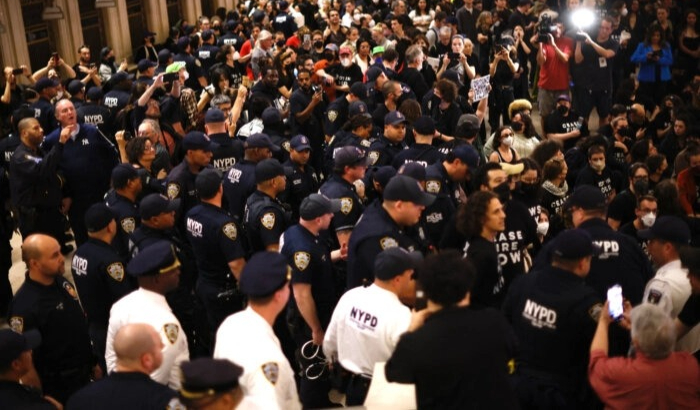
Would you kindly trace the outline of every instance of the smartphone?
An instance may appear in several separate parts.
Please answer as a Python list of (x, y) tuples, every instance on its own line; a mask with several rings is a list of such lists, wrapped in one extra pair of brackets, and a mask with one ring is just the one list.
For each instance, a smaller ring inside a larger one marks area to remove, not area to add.
[(459, 57), (457, 53), (451, 52), (449, 53), (448, 54), (448, 58), (451, 60), (459, 60)]
[(21, 68), (15, 68), (12, 70), (12, 74), (16, 75), (21, 74), (25, 71)]
[(303, 42), (306, 43), (310, 44), (311, 42), (311, 35), (309, 34), (305, 34), (303, 38)]
[(616, 284), (608, 289), (607, 294), (607, 298), (609, 306), (609, 315), (616, 321), (621, 319), (623, 315), (624, 308), (623, 307), (623, 300), (622, 289), (620, 285)]
[(167, 73), (163, 75), (163, 81), (167, 83), (171, 83), (179, 79), (179, 73), (175, 72), (176, 73)]
[(96, 64), (94, 63), (90, 63), (89, 66), (90, 69), (92, 69), (96, 67)]
[(427, 306), (427, 299), (424, 292), (416, 282), (415, 296), (414, 309), (417, 311), (425, 309)]
[(59, 64), (59, 56), (58, 52), (53, 52), (52, 55), (52, 57), (56, 66)]

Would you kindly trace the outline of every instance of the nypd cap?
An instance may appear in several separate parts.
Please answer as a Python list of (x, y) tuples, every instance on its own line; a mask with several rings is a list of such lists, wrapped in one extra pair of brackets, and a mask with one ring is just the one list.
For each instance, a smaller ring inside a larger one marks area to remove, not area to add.
[(127, 273), (135, 277), (150, 276), (166, 273), (172, 271), (180, 266), (180, 262), (175, 253), (175, 249), (170, 241), (160, 240), (141, 250), (127, 265)]
[(264, 251), (254, 254), (246, 264), (241, 274), (240, 283), (240, 289), (243, 294), (252, 297), (264, 297), (272, 294), (286, 284), (291, 278), (291, 270), (288, 265), (285, 256), (277, 252)]

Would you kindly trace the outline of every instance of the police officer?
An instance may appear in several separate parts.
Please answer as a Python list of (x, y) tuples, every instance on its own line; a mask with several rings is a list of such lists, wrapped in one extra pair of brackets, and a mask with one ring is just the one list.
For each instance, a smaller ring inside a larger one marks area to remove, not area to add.
[(184, 217), (187, 212), (199, 202), (196, 192), (195, 181), (197, 174), (210, 165), (213, 150), (217, 147), (206, 134), (198, 131), (191, 131), (185, 135), (182, 142), (182, 146), (185, 153), (185, 157), (181, 163), (173, 168), (166, 179), (166, 189), (167, 195), (171, 200), (181, 198), (180, 208), (177, 215), (178, 221), (176, 226), (184, 232)]
[(256, 165), (255, 174), (257, 189), (247, 200), (244, 221), (246, 233), (249, 241), (250, 251), (254, 253), (265, 250), (272, 251), (279, 251), (279, 239), (281, 235), (291, 222), (291, 215), (277, 198), (286, 188), (285, 168), (276, 159), (268, 159), (260, 162)]
[(213, 408), (236, 409), (245, 399), (238, 380), (243, 373), (243, 368), (226, 359), (199, 358), (191, 361), (182, 363), (181, 368), (183, 377), (182, 386), (179, 391), (180, 402), (189, 408), (202, 408), (208, 406)]
[(185, 86), (197, 92), (208, 85), (202, 69), (201, 64), (192, 54), (191, 40), (188, 35), (183, 35), (178, 39), (177, 44), (179, 52), (173, 58), (173, 62), (184, 62), (189, 77), (185, 82)]
[(415, 162), (420, 164), (425, 167), (444, 160), (444, 155), (439, 152), (432, 144), (436, 132), (434, 120), (428, 116), (421, 116), (413, 122), (413, 134), (415, 142), (408, 149), (400, 151), (395, 155), (391, 164), (394, 168), (398, 169), (407, 162)]
[(553, 242), (550, 263), (515, 279), (510, 288), (504, 303), (504, 312), (511, 323), (520, 344), (515, 381), (520, 403), (523, 408), (576, 408), (584, 406), (581, 400), (589, 389), (586, 374), (588, 350), (594, 333), (601, 305), (595, 290), (585, 285), (584, 279), (592, 270), (592, 260), (599, 250), (588, 233), (580, 228), (562, 232)]
[(133, 323), (121, 327), (114, 337), (114, 347), (116, 358), (116, 369), (106, 377), (81, 389), (72, 396), (67, 404), (67, 408), (79, 410), (94, 408), (98, 402), (101, 409), (122, 409), (146, 407), (156, 409), (177, 409), (180, 404), (176, 397), (175, 391), (151, 379), (149, 375), (162, 365), (161, 352), (163, 345), (160, 335), (151, 325), (143, 323)]
[(90, 335), (95, 353), (99, 360), (104, 371), (105, 369), (104, 356), (110, 309), (116, 301), (136, 288), (135, 281), (125, 274), (125, 259), (119, 255), (111, 244), (115, 238), (118, 230), (114, 214), (105, 204), (99, 203), (91, 206), (86, 213), (85, 222), (88, 232), (89, 240), (76, 250), (71, 263), (71, 270), (88, 322)]
[(11, 302), (8, 315), (10, 327), (16, 332), (22, 333), (30, 329), (38, 329), (43, 345), (34, 351), (34, 363), (44, 393), (63, 403), (78, 389), (89, 383), (95, 361), (92, 352), (88, 330), (88, 326), (75, 289), (72, 284), (64, 279), (64, 259), (60, 251), (60, 244), (53, 238), (39, 233), (26, 237), (22, 245), (23, 257), (28, 269), (24, 282)]
[(201, 65), (202, 72), (206, 74), (216, 62), (216, 57), (220, 49), (215, 44), (215, 38), (213, 30), (205, 30), (201, 32), (201, 37), (203, 44), (197, 49), (197, 58)]
[(105, 133), (108, 137), (113, 138), (115, 131), (115, 124), (110, 110), (101, 104), (103, 97), (103, 93), (101, 87), (96, 86), (89, 89), (86, 94), (86, 101), (77, 109), (78, 121), (80, 123), (92, 124)]
[(383, 201), (381, 205), (367, 207), (352, 233), (349, 244), (348, 263), (347, 289), (373, 282), (374, 276), (373, 270), (375, 257), (384, 249), (399, 246), (411, 251), (417, 250), (417, 243), (404, 233), (404, 228), (416, 225), (419, 221), (423, 210), (435, 201), (435, 196), (424, 192), (418, 182), (413, 178), (403, 175), (397, 175), (389, 181), (383, 193)]
[(138, 61), (137, 67), (139, 74), (137, 79), (137, 83), (144, 83), (149, 86), (154, 83), (155, 68), (158, 64), (155, 62), (145, 58)]
[(231, 137), (227, 131), (226, 119), (223, 112), (218, 108), (210, 108), (205, 115), (205, 131), (211, 140), (219, 146), (213, 152), (211, 163), (215, 168), (223, 173), (226, 172), (243, 158), (244, 154), (244, 147), (243, 142), (239, 139)]
[(270, 141), (270, 137), (265, 134), (257, 133), (250, 136), (245, 142), (245, 151), (243, 160), (235, 164), (227, 173), (224, 178), (223, 184), (224, 194), (230, 214), (239, 221), (243, 221), (246, 199), (256, 190), (255, 171), (256, 164), (265, 159), (271, 158), (272, 152), (280, 149)]
[(367, 105), (362, 101), (353, 101), (348, 108), (348, 120), (343, 126), (331, 139), (328, 143), (324, 155), (324, 166), (323, 171), (327, 176), (332, 175), (335, 155), (340, 148), (347, 146), (355, 146), (366, 152), (369, 148), (371, 144), (370, 138), (372, 134), (372, 119), (368, 111)]
[(139, 207), (141, 219), (141, 225), (135, 229), (130, 238), (129, 248), (130, 252), (130, 257), (134, 257), (142, 250), (156, 242), (163, 240), (176, 240), (176, 235), (174, 231), (175, 221), (175, 213), (180, 207), (180, 199), (171, 200), (165, 196), (160, 194), (149, 194), (141, 200)]
[[(105, 93), (101, 104), (110, 110), (112, 117), (116, 118), (117, 114), (127, 105), (131, 97), (132, 80), (130, 78), (128, 73), (124, 71), (119, 71), (112, 75), (103, 92)], [(107, 85), (111, 85), (111, 89), (107, 89)]]
[[(325, 330), (328, 325), (337, 299), (335, 295), (335, 274), (332, 262), (331, 250), (325, 232), (329, 227), (334, 213), (340, 211), (340, 199), (331, 200), (320, 194), (311, 194), (301, 203), (299, 223), (287, 229), (280, 240), (282, 244), (281, 252), (286, 258), (292, 269), (292, 294), (287, 314), (287, 320), (298, 351), (308, 348), (307, 342), (311, 341), (314, 346), (322, 346)], [(300, 397), (304, 406), (312, 408), (328, 407), (333, 405), (327, 398), (330, 388), (329, 379), (310, 379), (305, 371), (300, 378)], [(297, 355), (301, 369), (306, 370), (314, 363), (303, 359), (303, 352)], [(335, 252), (336, 260), (341, 258), (340, 251)]]
[(243, 303), (237, 291), (237, 283), (245, 263), (245, 253), (241, 240), (239, 227), (225, 210), (221, 208), (222, 194), (221, 173), (214, 169), (205, 169), (196, 177), (196, 188), (202, 203), (192, 208), (186, 215), (187, 238), (192, 246), (198, 267), (197, 293), (205, 308), (211, 330), (215, 330), (228, 315), (242, 309)]
[(267, 134), (275, 145), (281, 148), (273, 154), (273, 157), (281, 163), (287, 162), (290, 148), (289, 143), (289, 139), (284, 136), (286, 128), (279, 110), (275, 106), (270, 106), (263, 110), (261, 117), (263, 124), (263, 133)]
[(70, 94), (70, 100), (76, 108), (76, 110), (80, 108), (84, 102), (85, 98), (85, 85), (80, 80), (74, 79), (69, 82), (65, 90)]
[(108, 371), (112, 372), (118, 367), (115, 345), (115, 336), (120, 329), (129, 323), (147, 323), (158, 331), (162, 346), (162, 363), (160, 367), (152, 370), (150, 375), (152, 379), (173, 389), (179, 388), (181, 379), (178, 369), (180, 363), (189, 359), (187, 339), (178, 320), (172, 312), (165, 298), (165, 294), (177, 288), (180, 274), (180, 263), (170, 242), (160, 241), (142, 250), (127, 266), (127, 273), (137, 278), (139, 288), (116, 302), (111, 309), (110, 314), (105, 357)]
[(303, 135), (297, 135), (291, 139), (290, 143), (289, 160), (282, 165), (292, 170), (283, 198), (285, 202), (289, 204), (292, 210), (292, 219), (295, 220), (299, 217), (299, 207), (304, 198), (315, 192), (318, 192), (319, 186), (319, 177), (316, 171), (309, 162), (312, 150), (309, 138)]
[(352, 146), (347, 146), (336, 151), (334, 160), (333, 175), (320, 187), (320, 192), (328, 198), (341, 200), (341, 210), (335, 213), (331, 231), (335, 233), (340, 249), (346, 248), (351, 234), (364, 209), (362, 202), (356, 191), (355, 182), (364, 178), (368, 162), (368, 158), (362, 149)]
[(88, 207), (94, 203), (101, 202), (109, 188), (111, 172), (118, 162), (118, 153), (115, 147), (97, 128), (90, 124), (78, 124), (75, 110), (71, 102), (65, 99), (56, 103), (56, 116), (61, 128), (55, 130), (47, 136), (44, 142), (44, 148), (49, 149), (59, 141), (60, 133), (66, 128), (70, 128), (70, 136), (64, 147), (64, 154), (61, 160), (59, 168), (65, 177), (64, 192), (65, 202), (77, 245), (83, 244), (87, 239), (87, 233), (84, 226), (84, 214)]
[(294, 379), (294, 373), (280, 346), (280, 340), (272, 333), (272, 326), (276, 318), (287, 306), (290, 290), (291, 271), (284, 256), (276, 252), (259, 252), (249, 260), (241, 275), (240, 289), (248, 298), (249, 303), (246, 309), (228, 317), (222, 324), (217, 332), (214, 358), (227, 359), (242, 366), (244, 370), (243, 374), (239, 379), (243, 392), (261, 408), (276, 408), (294, 410), (301, 408)]
[(53, 410), (61, 406), (53, 398), (41, 396), (37, 390), (27, 385), (27, 378), (33, 370), (32, 357), (32, 351), (40, 345), (41, 337), (38, 331), (32, 330), (19, 334), (9, 329), (0, 329), (0, 367), (0, 400), (6, 408), (20, 409), (29, 408), (39, 410)]
[[(364, 403), (372, 379), (375, 363), (387, 361), (395, 348), (400, 336), (408, 329), (411, 318), (410, 310), (398, 298), (415, 291), (413, 279), (414, 271), (422, 260), (422, 255), (418, 252), (409, 252), (399, 247), (385, 249), (378, 255), (374, 264), (375, 278), (373, 284), (366, 288), (359, 287), (349, 291), (341, 297), (334, 311), (323, 342), (323, 351), (327, 357), (331, 358), (351, 374), (346, 390), (346, 406), (360, 405)], [(358, 318), (358, 311), (365, 312), (364, 316), (369, 318), (367, 325)], [(373, 332), (367, 332), (366, 327), (370, 328)]]
[(426, 191), (436, 196), (436, 200), (431, 206), (427, 207), (425, 212), (428, 235), (434, 244), (439, 244), (445, 229), (451, 222), (456, 214), (456, 210), (460, 203), (460, 199), (465, 195), (460, 185), (465, 182), (472, 171), (477, 169), (480, 161), (479, 154), (471, 145), (465, 144), (455, 148), (446, 155), (444, 160), (433, 164), (426, 168)]
[(371, 165), (376, 166), (391, 165), (395, 156), (402, 151), (409, 148), (404, 141), (407, 120), (401, 112), (397, 111), (392, 111), (384, 116), (384, 134), (370, 145), (368, 156), (372, 161)]
[(106, 203), (114, 214), (117, 224), (117, 234), (112, 245), (123, 259), (128, 259), (129, 251), (129, 244), (130, 236), (140, 224), (140, 219), (137, 199), (142, 189), (141, 179), (136, 169), (130, 164), (119, 164), (112, 171), (112, 186), (115, 192), (110, 192), (107, 196)]
[(293, 16), (288, 13), (289, 5), (288, 1), (282, 0), (279, 4), (279, 11), (272, 23), (272, 25), (275, 31), (280, 31), (284, 33), (285, 38), (289, 38), (293, 36), (296, 32), (298, 28)]
[(299, 69), (297, 77), (298, 88), (292, 92), (290, 99), (290, 117), (292, 128), (292, 135), (302, 134), (310, 139), (314, 154), (312, 158), (312, 162), (315, 168), (320, 171), (322, 166), (324, 134), (322, 125), (327, 103), (327, 98), (320, 87), (312, 85), (311, 79), (312, 73), (305, 69)]
[(44, 76), (34, 84), (34, 90), (39, 94), (39, 98), (29, 107), (34, 110), (34, 116), (39, 122), (42, 129), (47, 130), (44, 132), (51, 133), (58, 125), (54, 113), (55, 112), (54, 107), (51, 101), (57, 94), (57, 88), (59, 82)]
[(62, 159), (65, 144), (76, 126), (63, 128), (57, 144), (47, 153), (39, 147), (45, 135), (38, 120), (33, 118), (25, 118), (18, 123), (18, 132), (21, 142), (12, 156), (9, 164), (11, 197), (12, 203), (19, 213), (19, 226), (21, 234), (25, 238), (35, 232), (44, 232), (60, 240), (63, 236), (64, 229), (63, 218), (60, 211), (62, 193), (61, 188), (62, 182), (57, 172)]
[(324, 129), (327, 141), (346, 123), (348, 117), (348, 109), (351, 102), (361, 100), (367, 96), (367, 90), (365, 86), (362, 82), (356, 82), (351, 85), (349, 93), (336, 99), (328, 105), (324, 121)]

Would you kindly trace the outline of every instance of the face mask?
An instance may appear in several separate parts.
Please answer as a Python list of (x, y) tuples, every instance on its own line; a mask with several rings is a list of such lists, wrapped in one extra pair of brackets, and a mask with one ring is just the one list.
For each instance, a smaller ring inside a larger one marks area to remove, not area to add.
[(636, 195), (638, 196), (642, 196), (647, 194), (649, 190), (649, 185), (648, 181), (644, 180), (638, 180), (633, 183), (633, 187)]
[(342, 58), (341, 61), (342, 66), (345, 67), (350, 67), (352, 64), (352, 60), (347, 58)]
[(656, 215), (651, 212), (641, 217), (641, 221), (644, 227), (649, 228), (653, 226), (655, 222), (656, 218)]
[(378, 64), (382, 64), (382, 57), (376, 57), (375, 59), (375, 63)]
[(560, 114), (564, 115), (568, 112), (568, 108), (566, 106), (560, 105), (558, 107), (557, 105), (557, 110)]
[(521, 181), (520, 185), (520, 189), (525, 195), (530, 196), (534, 196), (538, 191), (540, 187), (540, 185), (536, 183), (522, 183)]
[(628, 15), (628, 10), (629, 9), (625, 8), (623, 10), (622, 8), (621, 14), (623, 17)]
[(513, 138), (514, 137), (510, 136), (502, 140), (502, 143), (508, 147), (512, 146), (513, 142)]
[(539, 222), (537, 225), (537, 232), (539, 235), (546, 236), (547, 233), (549, 228), (549, 222)]
[(510, 191), (509, 182), (505, 182), (497, 186), (493, 189), (493, 192), (497, 194), (501, 202), (504, 203), (508, 202), (510, 198)]
[(189, 74), (186, 70), (183, 72), (183, 76), (185, 81), (189, 79)]
[(321, 41), (315, 41), (313, 44), (314, 47), (318, 49), (323, 47), (323, 42)]
[(116, 60), (117, 59), (113, 56), (111, 57), (110, 57), (107, 59), (108, 63), (113, 64)]
[(629, 135), (629, 127), (627, 127), (623, 126), (618, 129), (618, 132), (621, 136), (626, 137)]
[(282, 48), (285, 44), (285, 41), (284, 40), (280, 40), (276, 42), (276, 44), (278, 48)]
[(591, 165), (591, 166), (594, 170), (598, 172), (602, 171), (605, 167), (605, 161), (603, 160), (599, 160), (597, 161), (593, 161)]
[(524, 127), (524, 123), (519, 121), (516, 121), (511, 123), (511, 127), (515, 132), (519, 133), (523, 131)]
[(56, 99), (61, 99), (63, 96), (63, 91), (58, 91), (56, 95)]

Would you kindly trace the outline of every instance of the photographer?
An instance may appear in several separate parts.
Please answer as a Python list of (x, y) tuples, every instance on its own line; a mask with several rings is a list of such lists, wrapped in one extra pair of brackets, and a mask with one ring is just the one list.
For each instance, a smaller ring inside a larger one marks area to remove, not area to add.
[(499, 42), (497, 42), (494, 48), (494, 57), (489, 66), (489, 74), (491, 77), (492, 90), (489, 99), (489, 122), (491, 129), (497, 129), (501, 124), (501, 116), (504, 124), (509, 120), (508, 107), (514, 100), (514, 91), (513, 86), (514, 76), (517, 72), (519, 68), (519, 63), (517, 59), (517, 53), (514, 47), (514, 41), (512, 37), (508, 36), (503, 36)]

